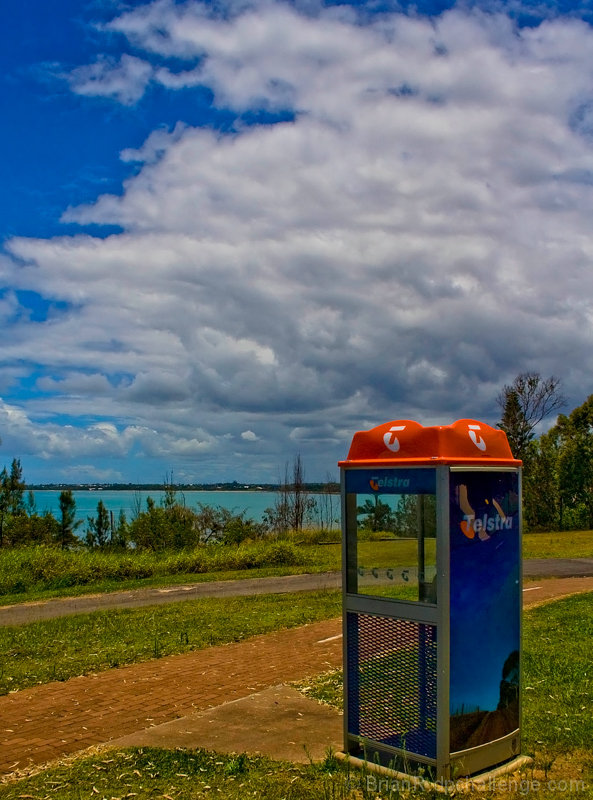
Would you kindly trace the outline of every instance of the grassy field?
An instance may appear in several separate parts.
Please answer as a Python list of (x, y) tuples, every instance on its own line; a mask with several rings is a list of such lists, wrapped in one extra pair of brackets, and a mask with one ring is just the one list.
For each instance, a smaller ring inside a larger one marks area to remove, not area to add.
[[(593, 673), (591, 661), (593, 634), (592, 593), (585, 593), (524, 611), (523, 752), (534, 757), (534, 766), (525, 772), (525, 781), (537, 780), (543, 784), (554, 780), (557, 794), (544, 785), (542, 797), (563, 796), (593, 798)], [(342, 671), (333, 671), (320, 676), (299, 688), (306, 694), (337, 708), (342, 704)], [(570, 785), (570, 780), (584, 782), (586, 787), (572, 783), (579, 791), (562, 793), (558, 786)], [(517, 794), (539, 797), (539, 792), (531, 791)]]
[[(199, 800), (216, 796), (237, 800), (252, 798), (275, 800), (384, 800), (402, 795), (374, 791), (363, 775), (354, 771), (350, 774), (329, 754), (322, 764), (301, 766), (242, 755), (227, 756), (204, 751), (167, 751), (155, 749), (103, 750), (88, 758), (68, 760), (61, 765), (20, 781), (0, 785), (0, 800), (21, 800), (25, 798), (58, 798), (62, 800), (78, 800), (96, 798), (110, 800), (161, 798), (165, 800)], [(590, 656), (593, 633), (592, 593), (568, 598), (530, 610), (525, 614), (524, 675), (524, 752), (534, 756), (534, 766), (525, 769), (515, 785), (498, 783), (499, 791), (474, 792), (465, 796), (514, 800), (522, 798), (577, 798), (587, 800), (593, 799), (593, 717), (593, 675)], [(341, 702), (341, 674), (329, 673), (300, 688), (306, 693), (338, 707)], [(416, 792), (408, 796), (428, 798), (438, 796), (430, 792)]]
[[(0, 605), (64, 596), (157, 586), (248, 577), (261, 577), (309, 572), (337, 571), (341, 569), (341, 545), (337, 543), (322, 544), (314, 543), (315, 537), (308, 535), (301, 540), (290, 536), (286, 540), (251, 543), (238, 546), (221, 546), (199, 547), (189, 551), (157, 553), (111, 553), (79, 551), (71, 552), (45, 548), (0, 549)], [(572, 532), (526, 534), (523, 538), (523, 558), (554, 558), (593, 557), (593, 531), (570, 531)], [(416, 544), (414, 540), (399, 539), (386, 541), (364, 541), (359, 544), (361, 563), (376, 567), (411, 566), (416, 562)], [(434, 541), (427, 540), (427, 555), (430, 560)]]
[(375, 794), (356, 795), (348, 789), (348, 774), (330, 756), (324, 764), (303, 766), (242, 755), (230, 756), (204, 751), (166, 751), (155, 748), (131, 751), (112, 751), (94, 758), (80, 760), (46, 772), (17, 784), (0, 786), (0, 799), (11, 800), (56, 798), (60, 800), (118, 800), (130, 799), (193, 800), (217, 797), (226, 800), (352, 800), (362, 797), (366, 800), (374, 800)]
[(197, 547), (191, 550), (158, 553), (146, 552), (111, 553), (98, 551), (64, 551), (55, 548), (39, 547), (0, 549), (0, 604), (107, 591), (242, 577), (249, 577), (290, 574), (323, 570), (322, 565), (311, 562), (311, 551), (287, 541), (268, 541), (237, 546), (214, 545)]
[(593, 531), (568, 531), (562, 532), (528, 533), (523, 535), (523, 558), (593, 558)]
[(321, 592), (252, 596), (247, 603), (245, 598), (208, 598), (139, 609), (112, 610), (60, 618), (14, 627), (0, 627), (0, 694), (55, 680), (61, 680), (124, 665), (240, 640), (251, 636), (341, 615), (341, 593)]

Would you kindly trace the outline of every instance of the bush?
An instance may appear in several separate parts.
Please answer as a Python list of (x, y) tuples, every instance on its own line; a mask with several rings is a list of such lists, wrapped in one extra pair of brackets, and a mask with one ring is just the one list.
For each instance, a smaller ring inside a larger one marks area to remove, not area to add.
[(224, 544), (239, 544), (247, 540), (258, 540), (265, 536), (268, 528), (263, 524), (245, 518), (245, 511), (237, 514), (218, 506), (199, 504), (196, 512), (178, 503), (170, 503), (164, 507), (157, 507), (152, 499), (148, 498), (146, 511), (139, 514), (129, 527), (129, 538), (136, 548), (158, 552), (173, 549), (180, 550), (194, 547), (199, 544), (219, 543)]
[(42, 515), (21, 513), (9, 516), (5, 522), (4, 533), (4, 543), (8, 546), (18, 546), (36, 544), (50, 544), (56, 541), (59, 531), (59, 523), (49, 511)]
[(0, 549), (0, 596), (34, 590), (38, 591), (96, 584), (106, 581), (121, 581), (180, 574), (190, 574), (284, 566), (306, 566), (308, 557), (296, 545), (281, 541), (261, 541), (234, 545), (213, 544), (198, 546), (179, 551), (163, 550), (156, 552), (147, 551), (105, 552), (100, 549), (72, 551), (66, 551), (54, 546), (41, 546), (5, 549)]

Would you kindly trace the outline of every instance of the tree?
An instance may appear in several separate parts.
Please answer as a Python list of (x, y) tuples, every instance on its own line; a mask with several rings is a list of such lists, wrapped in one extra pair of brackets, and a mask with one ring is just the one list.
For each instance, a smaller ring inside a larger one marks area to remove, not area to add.
[(46, 544), (47, 545), (53, 544), (58, 539), (60, 527), (58, 522), (48, 510), (42, 516), (36, 513), (28, 514), (20, 514), (12, 516), (8, 519), (5, 529), (5, 540), (8, 545), (16, 546)]
[(381, 501), (378, 495), (374, 495), (372, 499), (366, 497), (364, 505), (357, 507), (357, 514), (363, 516), (359, 523), (359, 527), (363, 530), (369, 530), (374, 532), (381, 531), (393, 531), (395, 526), (395, 516), (391, 508), (388, 504)]
[(178, 549), (195, 546), (199, 541), (200, 533), (197, 527), (196, 514), (189, 509), (179, 503), (169, 504), (165, 507), (158, 507), (151, 496), (146, 499), (146, 511), (140, 512), (128, 527), (129, 540), (138, 548), (159, 551), (167, 549)]
[(23, 480), (22, 468), (20, 460), (15, 458), (12, 462), (9, 474), (5, 466), (0, 473), (0, 546), (4, 545), (4, 530), (6, 522), (13, 516), (17, 515), (21, 515), (25, 513), (24, 493), (26, 488), (26, 485)]
[(581, 527), (593, 528), (593, 394), (583, 404), (572, 411), (569, 416), (560, 415), (554, 430), (559, 440), (558, 465), (558, 490), (560, 506), (560, 525), (572, 528)]
[(8, 512), (9, 501), (8, 490), (8, 473), (5, 466), (0, 473), (0, 547), (4, 546), (4, 535), (5, 523)]
[(316, 523), (321, 530), (332, 530), (339, 526), (340, 512), (340, 486), (328, 472), (327, 474), (326, 481), (319, 493), (318, 499), (315, 505), (316, 517)]
[(128, 546), (129, 534), (129, 527), (124, 509), (120, 509), (117, 522), (112, 535), (112, 545), (114, 549), (126, 550)]
[(23, 480), (23, 472), (20, 459), (15, 458), (12, 460), (10, 473), (8, 477), (8, 512), (13, 515), (24, 513), (25, 509), (24, 494), (26, 488), (26, 484)]
[(523, 493), (525, 522), (529, 528), (542, 530), (593, 528), (593, 394), (587, 400), (568, 415), (560, 414), (554, 427), (528, 445), (526, 462), (529, 468), (524, 470)]
[(313, 512), (315, 505), (314, 499), (309, 496), (304, 479), (304, 468), (300, 454), (297, 454), (293, 460), (292, 471), (291, 475), (288, 463), (286, 463), (284, 480), (280, 485), (274, 507), (265, 510), (265, 524), (272, 530), (278, 533), (286, 533), (290, 531), (301, 531), (306, 520)]
[(551, 430), (529, 443), (526, 459), (529, 469), (524, 471), (523, 480), (523, 504), (525, 524), (529, 530), (553, 530), (562, 527), (562, 510), (559, 493), (558, 472), (560, 448), (560, 440), (557, 425)]
[(73, 494), (71, 490), (64, 490), (60, 493), (59, 500), (60, 513), (61, 515), (59, 522), (60, 525), (56, 542), (64, 549), (77, 545), (79, 541), (74, 532), (82, 522), (76, 519), (76, 503)]
[(504, 386), (497, 399), (502, 412), (502, 417), (498, 425), (507, 435), (514, 458), (524, 459), (527, 454), (529, 442), (534, 438), (534, 430), (540, 422), (565, 404), (565, 399), (560, 390), (560, 380), (553, 376), (543, 380), (537, 372), (527, 372), (517, 375), (512, 384)]
[(173, 481), (173, 472), (172, 472), (166, 474), (163, 484), (163, 491), (164, 495), (161, 504), (165, 509), (170, 510), (178, 506), (184, 505), (182, 494), (182, 500), (179, 499), (179, 493)]
[(88, 524), (86, 536), (86, 545), (92, 548), (96, 547), (103, 548), (110, 542), (111, 534), (110, 516), (108, 511), (102, 500), (99, 500), (97, 507), (97, 517), (88, 517), (87, 522)]

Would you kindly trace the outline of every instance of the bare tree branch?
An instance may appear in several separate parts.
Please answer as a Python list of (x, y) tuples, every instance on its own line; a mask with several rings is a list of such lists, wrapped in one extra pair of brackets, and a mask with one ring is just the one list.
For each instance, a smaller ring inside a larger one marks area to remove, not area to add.
[(545, 418), (565, 405), (566, 400), (560, 390), (560, 379), (553, 376), (543, 380), (538, 372), (526, 372), (518, 375), (511, 385), (505, 385), (497, 398), (497, 402), (502, 412), (502, 418), (498, 426), (507, 433), (512, 452), (517, 458), (523, 458), (528, 444), (534, 436), (534, 429)]

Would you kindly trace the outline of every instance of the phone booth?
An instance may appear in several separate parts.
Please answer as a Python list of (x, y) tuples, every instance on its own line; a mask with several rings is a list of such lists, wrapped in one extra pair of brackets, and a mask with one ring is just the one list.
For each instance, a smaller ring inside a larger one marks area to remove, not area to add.
[(411, 420), (393, 421), (354, 435), (347, 459), (340, 463), (342, 485), (345, 752), (407, 773), (420, 771), (438, 781), (472, 775), (512, 761), (520, 754), (521, 546), (521, 462), (513, 458), (504, 432), (474, 420), (460, 420), (448, 426), (425, 427)]

